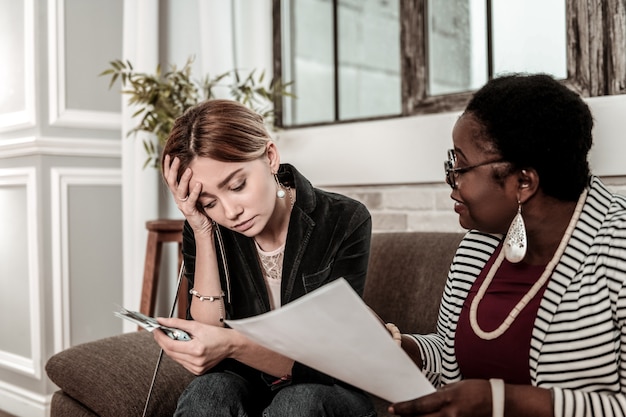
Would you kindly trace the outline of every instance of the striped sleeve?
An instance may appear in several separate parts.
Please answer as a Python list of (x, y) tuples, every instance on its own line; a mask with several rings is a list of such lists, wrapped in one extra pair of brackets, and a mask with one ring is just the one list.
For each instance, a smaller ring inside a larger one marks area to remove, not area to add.
[(428, 375), (435, 375), (439, 382), (444, 385), (461, 380), (461, 376), (454, 352), (454, 336), (459, 315), (465, 299), (476, 277), (498, 245), (500, 237), (471, 231), (465, 237), (459, 246), (453, 259), (445, 286), (438, 316), (437, 333), (426, 335), (412, 335), (417, 342), (422, 356), (424, 372)]

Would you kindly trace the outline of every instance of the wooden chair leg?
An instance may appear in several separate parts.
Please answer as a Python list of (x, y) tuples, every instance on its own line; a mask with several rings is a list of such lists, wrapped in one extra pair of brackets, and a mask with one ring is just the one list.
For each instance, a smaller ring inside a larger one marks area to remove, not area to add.
[[(151, 316), (155, 315), (155, 310), (162, 253), (162, 247), (164, 242), (173, 242), (177, 243), (178, 255), (178, 272), (183, 262), (182, 249), (182, 238), (183, 220), (167, 220), (155, 220), (146, 222), (146, 227), (148, 231), (147, 247), (145, 260), (143, 281), (140, 305), (139, 311), (143, 314)], [(178, 308), (178, 317), (182, 318), (186, 318), (188, 302), (187, 300), (188, 288), (187, 280), (183, 276), (177, 300)]]
[(158, 232), (154, 231), (149, 231), (148, 235), (143, 282), (141, 297), (140, 308), (140, 313), (150, 316), (154, 315), (159, 275), (162, 247), (162, 243), (159, 239)]

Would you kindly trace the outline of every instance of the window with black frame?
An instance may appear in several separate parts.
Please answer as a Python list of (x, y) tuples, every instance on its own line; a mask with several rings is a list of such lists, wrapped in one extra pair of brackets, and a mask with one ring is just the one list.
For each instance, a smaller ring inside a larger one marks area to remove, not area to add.
[[(278, 121), (284, 128), (403, 116), (461, 109), (472, 92), (494, 76), (509, 72), (547, 72), (567, 83), (584, 95), (620, 94), (626, 90), (626, 67), (618, 61), (623, 59), (625, 30), (614, 16), (624, 16), (624, 3), (620, 0), (559, 1), (527, 0), (523, 2), (500, 0), (274, 0), (274, 73), (293, 83), (294, 98), (285, 98), (276, 105)], [(613, 75), (617, 78), (613, 82), (604, 78)], [(604, 54), (593, 54), (599, 48)], [(615, 58), (603, 60), (602, 55)]]
[(282, 78), (294, 81), (293, 90), (298, 99), (285, 100), (282, 113), (284, 125), (316, 124), (389, 115), (401, 114), (401, 87), (399, 35), (400, 10), (398, 1), (348, 0), (331, 1), (315, 0), (291, 0), (281, 2)]

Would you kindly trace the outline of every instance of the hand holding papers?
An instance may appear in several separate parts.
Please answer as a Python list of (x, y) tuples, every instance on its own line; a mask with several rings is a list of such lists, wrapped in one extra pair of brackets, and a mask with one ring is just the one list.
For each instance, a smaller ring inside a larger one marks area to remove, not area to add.
[(404, 351), (395, 343), (382, 323), (370, 310), (344, 279), (338, 279), (278, 309), (261, 315), (239, 320), (226, 320), (229, 326), (261, 345), (391, 402), (407, 401), (434, 392), (434, 388)]

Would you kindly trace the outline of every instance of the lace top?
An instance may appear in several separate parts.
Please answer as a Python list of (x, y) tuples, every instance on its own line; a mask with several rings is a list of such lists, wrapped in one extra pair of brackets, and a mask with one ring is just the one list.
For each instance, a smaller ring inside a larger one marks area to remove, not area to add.
[(268, 292), (271, 308), (274, 309), (281, 306), (281, 296), (280, 291), (281, 287), (283, 262), (285, 246), (283, 245), (275, 250), (270, 252), (263, 251), (255, 240), (255, 244), (261, 265), (264, 278)]

